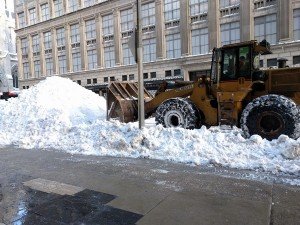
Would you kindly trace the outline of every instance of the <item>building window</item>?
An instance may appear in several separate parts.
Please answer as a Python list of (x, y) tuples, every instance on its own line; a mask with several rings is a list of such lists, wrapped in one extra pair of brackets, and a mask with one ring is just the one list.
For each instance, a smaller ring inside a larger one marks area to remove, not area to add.
[(66, 55), (62, 55), (58, 56), (58, 64), (59, 74), (65, 74), (67, 72), (67, 68)]
[(178, 0), (164, 0), (164, 11), (165, 21), (169, 21), (176, 20), (180, 19), (180, 1)]
[(45, 59), (46, 65), (46, 75), (48, 76), (53, 74), (53, 62), (52, 58), (47, 58)]
[(147, 3), (142, 5), (141, 9), (142, 17), (142, 26), (156, 25), (155, 24), (155, 2), (150, 2), (152, 3)]
[(56, 30), (57, 46), (65, 46), (65, 28), (60, 28)]
[(108, 68), (115, 66), (115, 51), (114, 46), (110, 46), (108, 47), (104, 47), (104, 55), (105, 67)]
[(92, 49), (94, 50), (88, 50), (87, 52), (88, 68), (89, 70), (96, 69), (97, 67), (97, 53), (96, 49)]
[(34, 74), (35, 78), (39, 78), (41, 74), (41, 71), (40, 60), (35, 60), (34, 63)]
[(122, 81), (127, 81), (127, 75), (122, 75)]
[(19, 28), (21, 28), (25, 27), (25, 23), (26, 25), (25, 20), (25, 16), (24, 12), (19, 13), (17, 14), (18, 16), (18, 22)]
[(79, 7), (77, 6), (79, 6), (78, 1), (79, 0), (69, 0), (68, 4), (69, 2), (69, 12), (73, 12), (77, 10), (78, 10)]
[(108, 82), (108, 77), (104, 77), (103, 81), (106, 83)]
[(30, 63), (26, 62), (24, 63), (23, 64), (23, 73), (24, 79), (29, 79), (29, 64)]
[(156, 72), (151, 72), (150, 75), (151, 78), (156, 78)]
[(148, 79), (148, 73), (143, 73), (143, 77), (144, 79)]
[(77, 84), (80, 85), (81, 85), (81, 80), (77, 80)]
[(271, 59), (267, 59), (267, 67), (273, 67), (277, 66), (277, 58), (273, 58)]
[(63, 9), (63, 4), (62, 0), (53, 0), (54, 7), (54, 11), (55, 17), (57, 17), (62, 16), (64, 12)]
[(293, 65), (300, 64), (300, 55), (296, 56), (293, 56)]
[(97, 78), (93, 78), (93, 84), (96, 84), (97, 82)]
[(262, 68), (264, 65), (264, 61), (262, 60), (260, 60), (260, 67)]
[(86, 7), (93, 6), (91, 5), (95, 4), (95, 0), (85, 0), (84, 2), (84, 6)]
[(111, 78), (110, 76), (110, 81), (115, 81), (115, 77), (113, 75)]
[(208, 11), (208, 0), (190, 0), (190, 15), (193, 16), (205, 13)]
[(37, 22), (36, 19), (36, 9), (35, 8), (31, 8), (30, 10), (29, 8), (29, 17), (30, 25), (32, 25), (36, 23)]
[(170, 35), (166, 35), (166, 55), (168, 59), (175, 58), (180, 58), (181, 56), (181, 45), (180, 34), (172, 34)]
[(103, 34), (104, 36), (113, 34), (114, 32), (113, 17), (112, 13), (111, 15), (103, 16), (102, 20), (102, 24)]
[(28, 53), (28, 39), (27, 38), (23, 38), (22, 40), (21, 38), (21, 49), (22, 55), (27, 55)]
[(227, 44), (231, 44), (240, 42), (240, 26), (239, 22), (235, 22), (231, 23), (223, 24), (221, 26), (221, 42), (222, 46)]
[(220, 8), (223, 8), (231, 6), (240, 4), (240, 0), (220, 0)]
[(167, 70), (166, 72), (165, 70), (165, 77), (171, 77), (172, 75), (172, 71), (171, 70)]
[(156, 60), (156, 39), (154, 38), (150, 38), (152, 39), (147, 39), (143, 40), (143, 61), (146, 62), (151, 62)]
[(294, 40), (300, 40), (300, 9), (296, 9), (295, 11), (294, 9)]
[(80, 43), (80, 37), (79, 28), (79, 24), (74, 24), (70, 26), (71, 35), (70, 33), (71, 42), (72, 44), (75, 43)]
[(255, 18), (254, 20), (255, 30), (255, 39), (260, 42), (261, 41), (265, 39), (271, 44), (276, 44), (277, 40), (277, 25), (276, 14), (271, 14), (273, 15), (269, 15)]
[(127, 43), (123, 43), (125, 44), (122, 44), (123, 58), (123, 64), (126, 65), (131, 65), (135, 63), (135, 61), (132, 53), (131, 52)]
[(86, 32), (86, 38), (87, 40), (96, 39), (96, 32), (95, 19), (91, 19), (93, 20), (89, 20), (85, 22)]
[(36, 53), (40, 51), (39, 39), (39, 35), (36, 35), (32, 36), (32, 49), (33, 53)]
[(41, 8), (41, 18), (42, 20), (40, 21), (45, 21), (50, 19), (50, 17), (49, 6), (47, 2), (46, 4), (44, 4), (40, 6)]
[(132, 30), (133, 28), (133, 10), (131, 9), (126, 9), (128, 10), (123, 10), (120, 12), (121, 20), (121, 30), (122, 32)]
[(204, 28), (202, 29), (192, 30), (191, 34), (192, 38), (192, 54), (195, 55), (201, 54), (205, 54), (209, 52), (208, 34), (208, 28)]
[(91, 79), (87, 79), (87, 84), (91, 84)]
[(129, 74), (129, 81), (135, 80), (134, 79), (134, 74)]
[(182, 74), (181, 73), (181, 69), (175, 69), (174, 72), (174, 76), (181, 76)]
[(44, 46), (45, 50), (53, 48), (52, 47), (52, 43), (51, 32), (49, 31), (50, 32), (45, 32), (43, 36), (44, 36)]
[(254, 9), (263, 8), (261, 7), (266, 7), (278, 4), (275, 2), (278, 0), (257, 0), (255, 1), (254, 2)]
[(77, 72), (81, 70), (81, 57), (80, 52), (74, 52), (76, 53), (72, 53), (72, 58), (73, 72)]

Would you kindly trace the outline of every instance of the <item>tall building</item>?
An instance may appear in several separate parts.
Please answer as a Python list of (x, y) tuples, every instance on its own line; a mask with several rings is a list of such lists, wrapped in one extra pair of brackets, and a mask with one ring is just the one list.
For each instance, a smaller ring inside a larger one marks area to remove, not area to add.
[[(209, 73), (212, 49), (221, 45), (256, 39), (260, 41), (266, 38), (272, 45), (272, 49), (275, 54), (266, 56), (261, 60), (261, 65), (265, 67), (276, 66), (276, 57), (286, 57), (289, 61), (287, 65), (298, 64), (300, 60), (300, 0), (142, 0), (141, 15), (143, 38), (144, 76), (145, 80), (182, 78), (186, 80), (193, 80), (199, 75)], [(20, 73), (20, 87), (28, 88), (47, 76), (56, 75), (67, 77), (84, 86), (104, 88), (108, 82), (116, 80), (137, 80), (137, 66), (129, 47), (128, 41), (134, 27), (137, 16), (137, 9), (136, 0), (15, 0), (15, 6), (17, 18), (16, 24), (17, 44)]]
[(16, 36), (14, 31), (15, 29), (15, 22), (14, 3), (13, 1), (5, 0), (0, 0), (0, 76), (5, 76), (7, 81), (9, 79), (10, 86), (18, 87), (18, 66), (16, 48)]

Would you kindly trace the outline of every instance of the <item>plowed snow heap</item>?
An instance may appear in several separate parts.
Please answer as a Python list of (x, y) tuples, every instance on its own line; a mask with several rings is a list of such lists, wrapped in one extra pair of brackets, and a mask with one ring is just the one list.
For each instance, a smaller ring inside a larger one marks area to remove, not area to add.
[(9, 144), (10, 140), (7, 139), (17, 137), (26, 137), (43, 134), (47, 131), (55, 131), (59, 132), (80, 124), (86, 124), (91, 123), (99, 119), (104, 119), (106, 114), (106, 107), (105, 99), (73, 82), (72, 80), (54, 76), (48, 78), (27, 90), (23, 90), (19, 97), (8, 101), (7, 102), (3, 101), (0, 102), (0, 125), (0, 136), (2, 144), (5, 139)]

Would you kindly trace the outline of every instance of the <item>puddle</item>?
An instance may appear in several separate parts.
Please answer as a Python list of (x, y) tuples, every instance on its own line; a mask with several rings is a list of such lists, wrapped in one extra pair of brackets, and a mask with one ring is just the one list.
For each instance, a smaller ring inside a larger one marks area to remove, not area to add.
[(106, 205), (108, 203), (117, 197), (109, 194), (108, 194), (85, 189), (73, 195), (62, 195), (35, 190), (29, 187), (23, 186), (19, 192), (12, 216), (10, 221), (3, 221), (6, 225), (10, 224), (17, 225), (42, 225), (46, 224), (53, 225), (63, 225), (67, 224), (82, 225), (89, 224), (87, 225), (100, 224), (122, 224), (127, 225), (134, 224), (143, 216), (138, 214), (119, 209)]

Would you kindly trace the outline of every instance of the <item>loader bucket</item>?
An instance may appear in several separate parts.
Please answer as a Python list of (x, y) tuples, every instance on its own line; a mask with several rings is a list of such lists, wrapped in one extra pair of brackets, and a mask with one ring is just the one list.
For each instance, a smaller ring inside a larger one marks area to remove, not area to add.
[[(111, 118), (119, 120), (121, 122), (135, 122), (138, 118), (138, 84), (134, 82), (112, 82), (109, 86), (107, 92), (107, 121)], [(144, 88), (144, 102), (150, 101), (154, 97)]]

